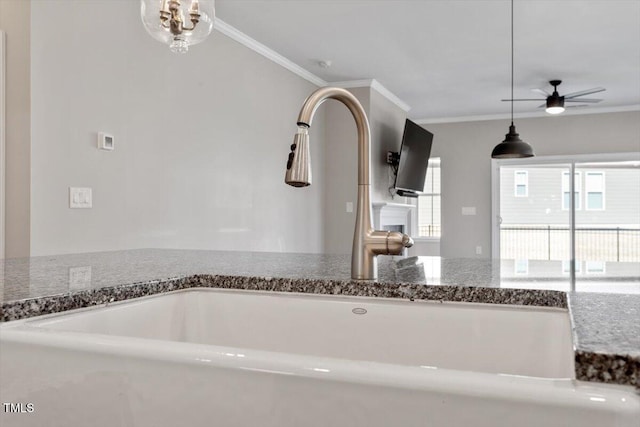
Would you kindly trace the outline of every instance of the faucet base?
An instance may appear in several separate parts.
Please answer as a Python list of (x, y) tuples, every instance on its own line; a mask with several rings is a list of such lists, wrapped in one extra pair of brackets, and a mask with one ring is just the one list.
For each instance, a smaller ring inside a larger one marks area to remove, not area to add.
[(374, 255), (366, 258), (370, 258), (364, 261), (364, 262), (356, 258), (355, 254), (352, 254), (351, 279), (355, 280), (364, 281), (377, 280), (378, 276), (377, 259), (378, 258)]

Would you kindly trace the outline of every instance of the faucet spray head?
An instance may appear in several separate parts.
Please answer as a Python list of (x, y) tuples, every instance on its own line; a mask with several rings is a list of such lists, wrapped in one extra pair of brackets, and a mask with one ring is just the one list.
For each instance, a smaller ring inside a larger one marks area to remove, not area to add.
[(295, 187), (305, 187), (311, 185), (312, 179), (309, 144), (308, 126), (303, 124), (299, 124), (289, 155), (287, 163), (287, 168), (285, 176), (285, 183)]

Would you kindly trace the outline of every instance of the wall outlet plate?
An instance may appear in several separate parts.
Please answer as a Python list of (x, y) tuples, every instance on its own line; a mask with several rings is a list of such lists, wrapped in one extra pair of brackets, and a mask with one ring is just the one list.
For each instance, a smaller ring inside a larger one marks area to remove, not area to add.
[(114, 136), (103, 132), (99, 132), (101, 133), (98, 133), (98, 147), (103, 150), (109, 151), (113, 151), (115, 147)]
[(346, 212), (349, 213), (353, 213), (353, 202), (346, 202)]
[(477, 215), (476, 214), (476, 207), (462, 207), (462, 215), (469, 216)]
[(69, 187), (69, 207), (73, 209), (80, 208), (92, 208), (92, 188)]

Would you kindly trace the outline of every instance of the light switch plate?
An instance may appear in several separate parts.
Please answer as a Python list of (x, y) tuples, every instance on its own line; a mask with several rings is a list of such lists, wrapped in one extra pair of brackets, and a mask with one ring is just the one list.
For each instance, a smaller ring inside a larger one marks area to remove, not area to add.
[(92, 208), (92, 188), (69, 187), (69, 208)]
[(353, 202), (346, 202), (346, 212), (348, 213), (352, 213), (353, 211)]

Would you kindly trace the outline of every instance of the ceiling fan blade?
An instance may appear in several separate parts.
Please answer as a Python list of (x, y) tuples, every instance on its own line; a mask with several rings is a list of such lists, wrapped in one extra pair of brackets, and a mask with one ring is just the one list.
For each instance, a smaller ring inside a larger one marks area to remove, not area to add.
[(500, 101), (546, 101), (545, 99), (541, 99), (537, 98), (539, 99), (503, 99)]
[(543, 89), (537, 88), (535, 89), (531, 89), (532, 92), (535, 92), (542, 95), (546, 97), (551, 96), (551, 93), (548, 92)]
[[(587, 107), (589, 106), (585, 104), (583, 105), (576, 105), (566, 106), (565, 109), (574, 108), (582, 108)], [(538, 106), (537, 108), (544, 108), (546, 107), (546, 103)]]
[(594, 88), (582, 91), (570, 93), (564, 95), (565, 99), (569, 99), (577, 97), (600, 92), (607, 90), (606, 89), (601, 87), (596, 87), (598, 88)]
[(565, 99), (565, 102), (569, 102), (588, 103), (597, 103), (602, 101), (602, 99), (584, 98), (580, 98), (578, 99)]

